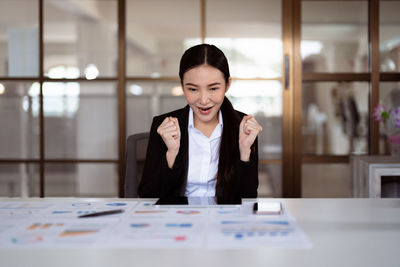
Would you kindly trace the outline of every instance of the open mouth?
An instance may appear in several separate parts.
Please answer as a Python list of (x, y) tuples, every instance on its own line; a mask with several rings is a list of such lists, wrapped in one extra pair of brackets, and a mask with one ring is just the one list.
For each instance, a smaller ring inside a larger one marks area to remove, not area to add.
[(202, 108), (203, 107), (198, 107), (201, 114), (207, 114), (211, 111), (212, 107), (208, 107)]

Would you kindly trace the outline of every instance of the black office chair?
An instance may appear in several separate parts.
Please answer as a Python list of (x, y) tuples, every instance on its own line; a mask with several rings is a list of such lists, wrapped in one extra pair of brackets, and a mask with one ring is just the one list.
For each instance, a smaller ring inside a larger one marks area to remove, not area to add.
[(144, 132), (146, 133), (141, 133), (130, 135), (127, 140), (126, 155), (126, 169), (125, 178), (124, 193), (124, 197), (128, 198), (132, 198), (139, 197), (137, 193), (139, 184), (142, 177), (143, 170), (146, 157), (147, 148), (149, 137), (149, 132)]

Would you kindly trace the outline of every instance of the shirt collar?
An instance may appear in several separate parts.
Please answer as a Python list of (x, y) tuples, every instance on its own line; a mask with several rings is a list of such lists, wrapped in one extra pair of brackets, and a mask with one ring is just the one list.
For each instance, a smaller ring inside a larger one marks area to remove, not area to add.
[[(223, 127), (223, 119), (221, 110), (219, 110), (219, 115), (218, 113), (219, 119), (219, 121), (217, 126), (216, 127), (216, 128), (219, 127), (218, 131), (214, 131), (210, 138), (211, 139), (221, 136), (221, 132)], [(191, 107), (190, 107), (189, 111), (188, 126), (189, 129), (195, 129), (194, 124), (194, 113)], [(216, 134), (219, 136), (214, 136), (214, 134)]]
[(189, 109), (189, 113), (188, 124), (189, 128), (194, 128), (194, 124), (193, 113), (193, 111), (191, 107)]

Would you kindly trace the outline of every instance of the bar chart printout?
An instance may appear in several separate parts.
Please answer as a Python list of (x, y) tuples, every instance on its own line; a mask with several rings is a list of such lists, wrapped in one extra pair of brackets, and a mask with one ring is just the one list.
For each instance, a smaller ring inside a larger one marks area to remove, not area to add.
[[(285, 207), (283, 213), (279, 215), (253, 215), (251, 202), (233, 206), (195, 207), (184, 206), (174, 207), (164, 207), (155, 205), (150, 201), (89, 201), (54, 200), (50, 201), (26, 201), (22, 202), (14, 201), (0, 203), (0, 249), (5, 249), (21, 247), (31, 248), (70, 247), (74, 248), (85, 247), (126, 248), (206, 248), (215, 249), (271, 247), (288, 248), (311, 248), (311, 243), (296, 221)], [(115, 209), (123, 209), (122, 213), (98, 217), (78, 218), (79, 215), (105, 211)]]

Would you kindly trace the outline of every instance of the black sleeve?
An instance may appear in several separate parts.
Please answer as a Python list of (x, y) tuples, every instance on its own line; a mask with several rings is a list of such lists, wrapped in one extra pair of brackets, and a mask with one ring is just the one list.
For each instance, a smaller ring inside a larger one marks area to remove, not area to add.
[(253, 146), (252, 144), (250, 158), (249, 162), (242, 162), (238, 157), (236, 164), (236, 178), (235, 176), (237, 182), (235, 187), (235, 194), (239, 195), (243, 198), (257, 198), (257, 190), (259, 182), (258, 179), (258, 138), (255, 139)]
[(138, 191), (138, 196), (146, 198), (156, 198), (173, 195), (177, 188), (180, 188), (180, 179), (183, 169), (182, 158), (182, 153), (178, 153), (173, 166), (171, 170), (168, 166), (166, 158), (167, 147), (161, 137), (157, 132), (158, 126), (162, 123), (163, 117), (154, 117), (151, 128), (143, 174)]

